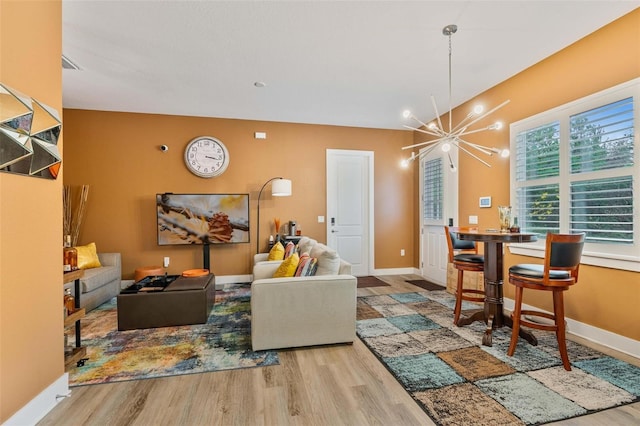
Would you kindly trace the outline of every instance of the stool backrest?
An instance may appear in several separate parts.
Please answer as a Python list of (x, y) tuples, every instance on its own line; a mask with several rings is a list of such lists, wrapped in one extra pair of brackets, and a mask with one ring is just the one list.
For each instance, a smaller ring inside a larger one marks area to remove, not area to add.
[(584, 245), (585, 233), (573, 234), (559, 234), (547, 233), (546, 240), (546, 246), (544, 266), (544, 280), (548, 283), (550, 270), (562, 270), (569, 271), (576, 283), (577, 281), (580, 262)]
[(477, 254), (477, 247), (474, 241), (467, 241), (461, 240), (456, 237), (457, 233), (450, 230), (449, 226), (444, 226), (445, 234), (447, 238), (448, 251), (449, 263), (453, 262), (454, 253), (456, 250), (469, 251)]

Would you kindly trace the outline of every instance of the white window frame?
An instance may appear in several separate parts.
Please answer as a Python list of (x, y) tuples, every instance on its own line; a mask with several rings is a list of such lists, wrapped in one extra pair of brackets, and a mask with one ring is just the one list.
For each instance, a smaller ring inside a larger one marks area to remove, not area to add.
[[(640, 272), (640, 123), (640, 77), (632, 80), (511, 124), (510, 129), (511, 152), (516, 153), (516, 138), (519, 133), (556, 121), (560, 121), (560, 215), (560, 232), (568, 232), (570, 204), (570, 163), (567, 158), (569, 154), (569, 120), (572, 115), (603, 106), (621, 99), (632, 97), (634, 106), (634, 165), (623, 173), (633, 176), (633, 207), (634, 243), (630, 245), (618, 245), (591, 243), (585, 243), (582, 260), (583, 264)], [(509, 245), (510, 252), (515, 254), (544, 258), (544, 238), (535, 243)], [(516, 190), (518, 186), (516, 179), (516, 162), (513, 158), (510, 165), (510, 179), (511, 185), (510, 198), (512, 207), (517, 205)], [(602, 174), (608, 177), (609, 170)]]

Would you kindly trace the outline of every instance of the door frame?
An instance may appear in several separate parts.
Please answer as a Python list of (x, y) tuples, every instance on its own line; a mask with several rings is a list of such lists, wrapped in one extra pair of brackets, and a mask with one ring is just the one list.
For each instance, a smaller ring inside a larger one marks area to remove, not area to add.
[[(326, 219), (329, 215), (330, 200), (333, 196), (334, 205), (336, 201), (336, 195), (330, 193), (329, 176), (329, 164), (331, 156), (340, 154), (357, 155), (364, 157), (367, 162), (368, 168), (367, 186), (368, 190), (368, 201), (367, 210), (368, 226), (365, 231), (368, 233), (368, 269), (367, 274), (371, 275), (375, 269), (375, 254), (374, 249), (375, 245), (374, 220), (374, 193), (375, 189), (374, 180), (374, 151), (354, 150), (330, 149), (326, 149), (326, 176), (325, 180), (326, 192)], [(330, 228), (328, 222), (325, 221), (326, 241), (329, 242), (330, 234)]]

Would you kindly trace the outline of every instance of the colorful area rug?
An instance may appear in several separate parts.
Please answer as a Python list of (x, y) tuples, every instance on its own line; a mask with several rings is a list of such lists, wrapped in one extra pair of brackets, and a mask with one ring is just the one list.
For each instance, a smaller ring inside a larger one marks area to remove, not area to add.
[[(510, 337), (510, 328), (504, 328), (493, 331), (493, 347), (482, 346), (481, 341), (485, 326), (478, 322), (464, 327), (457, 327), (452, 324), (454, 297), (443, 290), (358, 297), (357, 334), (434, 421), (441, 425), (512, 424), (536, 425), (579, 416), (640, 400), (640, 368), (610, 357), (574, 342), (567, 342), (572, 372), (563, 370), (554, 333), (535, 330), (539, 345), (534, 347), (521, 340), (513, 357), (506, 356)], [(463, 309), (474, 309), (477, 305), (464, 302)]]
[(357, 277), (357, 288), (377, 287), (382, 286), (387, 286), (391, 285), (387, 283), (374, 276), (360, 276), (362, 277)]
[(222, 370), (263, 366), (279, 364), (278, 352), (272, 351), (253, 352), (251, 348), (250, 327), (250, 284), (229, 284), (216, 291), (215, 304), (206, 324), (198, 325), (122, 331), (117, 330), (116, 297), (92, 311), (82, 320), (82, 344), (87, 347), (87, 360), (84, 366), (72, 368), (69, 372), (71, 386), (94, 384), (207, 372)]

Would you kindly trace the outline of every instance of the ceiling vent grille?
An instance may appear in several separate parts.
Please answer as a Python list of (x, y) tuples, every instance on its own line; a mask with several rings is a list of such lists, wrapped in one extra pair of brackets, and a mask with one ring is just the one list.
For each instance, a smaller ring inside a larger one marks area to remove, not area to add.
[(75, 70), (79, 70), (82, 69), (67, 57), (64, 55), (62, 55), (62, 68), (65, 69)]

